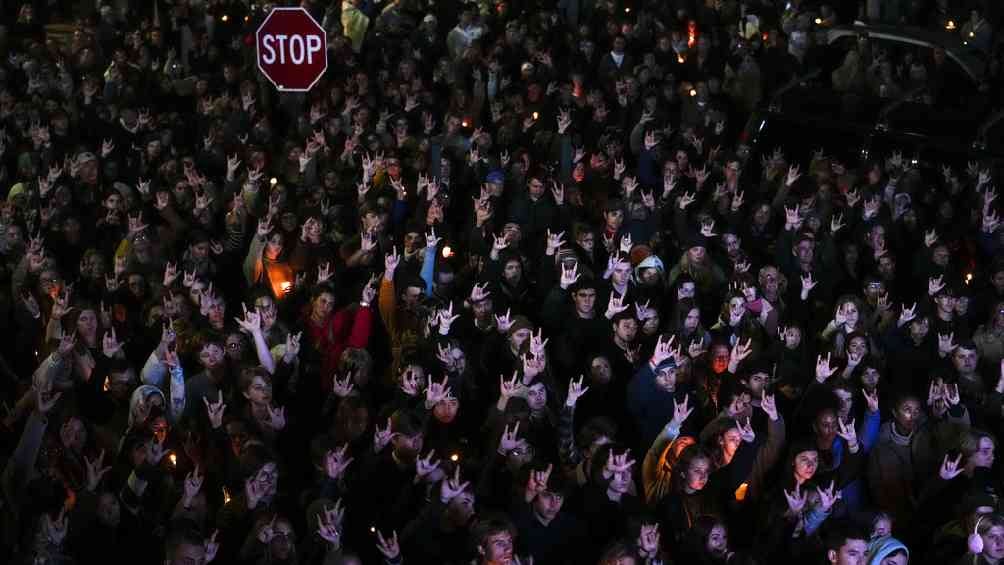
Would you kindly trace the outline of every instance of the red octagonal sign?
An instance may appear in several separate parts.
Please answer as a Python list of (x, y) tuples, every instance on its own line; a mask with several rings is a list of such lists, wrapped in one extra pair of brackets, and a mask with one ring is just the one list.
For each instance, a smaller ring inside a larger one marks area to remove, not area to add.
[(277, 7), (272, 10), (258, 29), (256, 35), (257, 61), (260, 71), (281, 91), (301, 92), (310, 90), (326, 71), (328, 63), (325, 31), (305, 9), (298, 7)]

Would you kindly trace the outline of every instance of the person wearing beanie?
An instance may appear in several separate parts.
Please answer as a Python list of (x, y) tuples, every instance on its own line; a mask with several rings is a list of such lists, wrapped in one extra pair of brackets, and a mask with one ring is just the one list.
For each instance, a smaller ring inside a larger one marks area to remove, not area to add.
[(897, 539), (890, 536), (873, 540), (869, 543), (868, 550), (868, 558), (867, 565), (908, 565), (910, 556), (908, 547)]
[(668, 339), (660, 339), (651, 358), (638, 369), (628, 384), (628, 409), (634, 420), (635, 425), (639, 433), (639, 446), (646, 451), (666, 424), (674, 417), (674, 402), (681, 402), (689, 394), (693, 403), (697, 399), (689, 386), (678, 382), (678, 368), (676, 360), (669, 350)]

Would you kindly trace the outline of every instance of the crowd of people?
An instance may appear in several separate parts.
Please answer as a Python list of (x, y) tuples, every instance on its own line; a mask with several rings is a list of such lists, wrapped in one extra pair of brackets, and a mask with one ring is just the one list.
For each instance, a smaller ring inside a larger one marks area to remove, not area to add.
[[(995, 184), (1003, 171), (991, 160), (931, 167), (896, 152), (849, 161), (799, 147), (753, 148), (739, 135), (746, 117), (780, 86), (820, 65), (821, 29), (856, 20), (957, 31), (987, 63), (986, 81), (972, 94), (988, 110), (1002, 103), (997, 1), (563, 0), (557, 1), (302, 0), (328, 33), (329, 70), (309, 93), (278, 93), (255, 66), (254, 31), (272, 6), (235, 0), (164, 0), (107, 2), (0, 1), (0, 279), (0, 400), (0, 561), (8, 563), (265, 564), (811, 564), (1004, 564), (1004, 484), (995, 451), (1004, 423), (1004, 234)], [(834, 91), (894, 98), (888, 86), (939, 81), (941, 58), (918, 48), (881, 61), (861, 41), (831, 78)]]

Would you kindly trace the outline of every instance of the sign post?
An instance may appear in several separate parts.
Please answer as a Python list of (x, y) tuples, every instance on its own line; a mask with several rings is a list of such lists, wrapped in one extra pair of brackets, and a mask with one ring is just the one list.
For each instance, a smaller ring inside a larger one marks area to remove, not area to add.
[(259, 69), (275, 86), (278, 90), (286, 92), (305, 92), (310, 90), (326, 71), (328, 63), (326, 36), (325, 31), (305, 9), (298, 7), (277, 7), (272, 10), (259, 27), (256, 33), (257, 64)]

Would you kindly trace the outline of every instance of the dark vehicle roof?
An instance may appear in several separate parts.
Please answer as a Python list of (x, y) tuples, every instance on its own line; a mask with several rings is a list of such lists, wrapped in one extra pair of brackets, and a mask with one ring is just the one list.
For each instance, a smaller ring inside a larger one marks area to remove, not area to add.
[[(775, 145), (788, 145), (786, 138), (793, 137), (794, 144), (806, 152), (821, 147), (829, 154), (845, 159), (880, 154), (891, 149), (918, 156), (921, 161), (939, 159), (956, 163), (972, 160), (999, 162), (1004, 155), (1004, 115), (997, 114), (1001, 121), (994, 122), (988, 105), (979, 102), (976, 90), (986, 68), (982, 60), (964, 46), (958, 36), (949, 33), (909, 27), (874, 25), (845, 25), (827, 29), (827, 46), (818, 61), (821, 65), (816, 72), (795, 80), (778, 90), (766, 104), (751, 117), (742, 141), (752, 144), (755, 153), (769, 153)], [(838, 48), (841, 39), (863, 35), (872, 40), (926, 48), (944, 47), (949, 60), (956, 64), (954, 76), (961, 82), (954, 85), (951, 99), (946, 98), (936, 106), (926, 105), (907, 94), (900, 100), (865, 96), (848, 96), (834, 90), (831, 83), (831, 72), (842, 63), (846, 52)]]
[(871, 38), (882, 39), (932, 48), (937, 47), (944, 48), (948, 57), (954, 61), (977, 83), (981, 82), (985, 76), (986, 70), (986, 65), (983, 59), (975, 52), (966, 46), (958, 35), (939, 30), (937, 31), (914, 27), (885, 25), (839, 25), (827, 30), (828, 43), (832, 43), (843, 37), (854, 35), (866, 34)]

